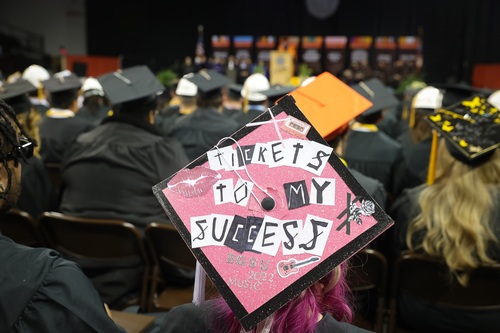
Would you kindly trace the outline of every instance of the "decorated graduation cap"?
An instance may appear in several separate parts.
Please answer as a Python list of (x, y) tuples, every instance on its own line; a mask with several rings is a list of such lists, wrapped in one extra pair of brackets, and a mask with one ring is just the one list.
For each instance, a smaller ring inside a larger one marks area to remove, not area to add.
[(410, 113), (408, 122), (408, 126), (411, 128), (415, 127), (416, 121), (416, 113), (418, 112), (421, 114), (428, 114), (432, 113), (436, 111), (442, 106), (443, 96), (443, 92), (439, 89), (433, 86), (426, 86), (418, 91), (413, 98), (411, 105)]
[(52, 94), (62, 93), (67, 91), (74, 90), (78, 90), (82, 85), (80, 78), (73, 73), (68, 71), (59, 73), (59, 75), (54, 74), (51, 78), (41, 82), (45, 89), (46, 89)]
[(104, 96), (105, 94), (101, 84), (99, 82), (96, 78), (92, 77), (87, 77), (84, 81), (81, 88), (83, 97), (86, 98), (93, 96)]
[(30, 81), (23, 79), (19, 79), (13, 83), (5, 84), (0, 87), (0, 99), (4, 100), (8, 104), (13, 108), (16, 114), (22, 113), (29, 110), (31, 106), (28, 95), (29, 93), (38, 90)]
[(489, 95), (487, 100), (490, 104), (498, 109), (500, 109), (500, 90), (496, 90), (490, 94)]
[(185, 78), (181, 78), (177, 84), (175, 92), (175, 94), (179, 96), (192, 97), (196, 96), (198, 92), (198, 87), (194, 83), (189, 80)]
[(260, 73), (253, 73), (245, 79), (241, 92), (242, 97), (246, 100), (253, 102), (263, 102), (267, 100), (267, 96), (263, 94), (263, 92), (269, 90), (271, 86), (268, 78), (264, 74)]
[(39, 88), (42, 82), (47, 80), (51, 77), (50, 76), (49, 72), (43, 67), (39, 65), (35, 64), (28, 66), (22, 73), (22, 78), (31, 82), (35, 87)]
[(210, 99), (218, 96), (222, 94), (222, 88), (226, 85), (232, 81), (226, 76), (221, 74), (214, 70), (208, 69), (210, 70), (203, 69), (195, 73), (190, 73), (183, 76), (193, 83), (198, 87), (198, 93), (201, 98), (206, 99)]
[(372, 102), (372, 106), (363, 112), (362, 116), (367, 116), (385, 109), (393, 107), (399, 104), (399, 101), (394, 94), (380, 79), (376, 78), (371, 78), (365, 81), (362, 81), (352, 86), (353, 89), (367, 99)]
[(273, 84), (269, 89), (262, 92), (267, 98), (268, 102), (268, 105), (272, 106), (273, 105), (282, 97), (287, 94), (288, 94), (297, 88), (297, 87), (289, 85)]
[(97, 78), (108, 98), (113, 105), (120, 104), (152, 96), (157, 96), (161, 94), (165, 88), (148, 67), (144, 65), (138, 65), (103, 75)]
[[(282, 98), (272, 107), (229, 137), (222, 138), (216, 146), (170, 177), (153, 186), (154, 194), (208, 276), (231, 308), (243, 327), (248, 331), (357, 252), (394, 223), (356, 180), (297, 105), (293, 97), (288, 95)], [(366, 107), (368, 102), (360, 100)]]
[(428, 184), (432, 184), (434, 180), (434, 174), (435, 162), (437, 151), (437, 135), (442, 136), (446, 141), (447, 148), (452, 156), (463, 163), (474, 166), (486, 161), (500, 145), (500, 125), (499, 110), (491, 104), (487, 102), (486, 97), (480, 94), (477, 94), (446, 108), (442, 108), (426, 118), (435, 131), (430, 160)]
[(367, 109), (372, 106), (372, 102), (360, 94), (329, 72), (325, 72), (315, 77), (311, 82), (292, 91), (289, 95), (293, 96), (297, 105), (322, 137), (328, 140), (334, 135), (336, 130), (340, 128)]

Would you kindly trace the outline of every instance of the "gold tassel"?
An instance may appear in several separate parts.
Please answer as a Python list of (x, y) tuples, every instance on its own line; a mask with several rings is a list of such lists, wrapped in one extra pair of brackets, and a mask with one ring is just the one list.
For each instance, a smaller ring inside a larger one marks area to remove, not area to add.
[(439, 138), (436, 130), (433, 130), (430, 156), (429, 160), (429, 164), (427, 178), (427, 185), (432, 185), (434, 182), (435, 178), (436, 158), (437, 158), (438, 142)]
[(37, 96), (39, 100), (43, 100), (44, 98), (44, 89), (42, 85), (40, 84), (38, 88), (37, 95)]
[(415, 124), (415, 114), (416, 112), (413, 101), (412, 102), (410, 108), (409, 121), (409, 125), (408, 123), (409, 128), (414, 128)]
[(242, 107), (243, 111), (245, 114), (249, 112), (248, 107), (249, 102), (248, 97), (249, 90), (248, 87), (245, 87), (244, 96), (245, 96), (243, 100)]
[(405, 96), (404, 98), (402, 114), (402, 118), (403, 120), (407, 120), (409, 116), (409, 104), (411, 107), (412, 102), (412, 98), (408, 97), (410, 96)]

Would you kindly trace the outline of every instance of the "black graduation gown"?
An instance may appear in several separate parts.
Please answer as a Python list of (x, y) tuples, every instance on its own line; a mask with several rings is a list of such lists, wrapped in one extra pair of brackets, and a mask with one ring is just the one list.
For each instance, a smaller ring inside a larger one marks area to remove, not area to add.
[(387, 193), (382, 183), (376, 179), (366, 176), (354, 169), (350, 168), (348, 169), (358, 182), (377, 203), (384, 210), (386, 209), (387, 199)]
[(41, 142), (40, 155), (45, 163), (60, 163), (65, 150), (68, 146), (78, 135), (95, 127), (93, 124), (79, 117), (56, 118), (50, 117), (49, 117), (47, 112), (40, 124), (39, 131)]
[(97, 109), (93, 112), (89, 110), (88, 106), (84, 105), (76, 114), (75, 116), (86, 120), (96, 126), (100, 124), (104, 118), (108, 117), (108, 114), (110, 110), (110, 107), (100, 104)]
[(383, 117), (381, 121), (376, 125), (379, 129), (391, 137), (391, 138), (396, 139), (403, 133), (407, 130), (407, 121), (401, 119), (401, 111), (399, 106), (383, 112)]
[(239, 116), (240, 113), (243, 113), (243, 109), (222, 107), (222, 114), (227, 117), (235, 119), (235, 118)]
[(55, 209), (55, 205), (56, 201), (55, 194), (52, 184), (44, 165), (43, 161), (39, 158), (32, 156), (27, 162), (21, 161), (22, 166), (21, 171), (21, 194), (17, 202), (18, 208), (27, 212), (35, 218), (37, 218), (42, 212)]
[(233, 118), (239, 125), (241, 127), (245, 126), (247, 124), (252, 121), (266, 111), (265, 107), (261, 105), (248, 105), (247, 111), (246, 112), (242, 110), (242, 111), (237, 113)]
[(42, 333), (65, 332), (87, 332), (91, 333), (100, 332), (126, 332), (117, 326), (107, 314), (99, 295), (92, 284), (75, 263), (64, 259), (55, 251), (44, 248), (32, 248), (17, 244), (8, 238), (0, 235), (0, 332), (33, 332)]
[[(152, 187), (179, 170), (189, 162), (180, 143), (176, 140), (164, 137), (155, 131), (153, 126), (146, 124), (133, 124), (125, 119), (114, 116), (105, 119), (102, 124), (93, 130), (80, 135), (64, 156), (62, 168), (62, 189), (60, 211), (69, 215), (100, 218), (120, 219), (133, 223), (141, 233), (150, 222), (170, 223), (165, 212), (152, 192)], [(104, 267), (97, 262), (81, 263), (83, 270), (88, 274), (104, 301), (114, 308), (120, 307), (126, 301), (137, 296), (140, 290), (143, 268), (139, 262), (131, 267)]]
[(178, 118), (169, 135), (179, 140), (183, 146), (189, 159), (192, 161), (214, 147), (222, 138), (230, 136), (240, 128), (237, 122), (230, 118), (225, 117), (214, 108), (198, 108), (190, 114)]
[(149, 222), (169, 223), (168, 218), (158, 201), (152, 193), (152, 187), (187, 165), (189, 161), (179, 141), (161, 135), (150, 125), (140, 126), (114, 116), (105, 119), (102, 124), (93, 130), (82, 134), (68, 149), (64, 157), (61, 171), (62, 179), (62, 189), (60, 211), (72, 215), (80, 216), (122, 219), (132, 223), (142, 230)]
[(360, 131), (351, 129), (348, 134), (345, 148), (343, 152), (343, 156), (350, 168), (355, 169), (365, 175), (379, 180), (385, 187), (388, 193), (392, 194), (393, 188), (393, 180), (395, 168), (401, 161), (402, 157), (402, 151), (401, 144), (396, 141), (380, 130), (374, 131)]
[(394, 193), (395, 198), (406, 188), (411, 188), (422, 184), (426, 182), (428, 168), (432, 141), (432, 137), (419, 143), (413, 143), (408, 131), (399, 137), (398, 140), (402, 145), (402, 154), (403, 158), (400, 164), (397, 166), (394, 177)]
[(155, 127), (162, 135), (169, 136), (172, 129), (175, 124), (177, 118), (183, 116), (180, 112), (180, 105), (172, 105), (160, 111), (158, 115), (155, 118)]
[[(210, 301), (208, 301), (202, 306), (197, 306), (192, 303), (185, 304), (175, 307), (168, 312), (160, 329), (159, 333), (210, 333), (215, 331), (210, 329), (210, 324), (211, 320), (207, 314), (205, 307), (210, 308)], [(328, 333), (332, 332), (339, 333), (367, 333), (371, 332), (348, 323), (339, 322), (329, 314), (326, 314), (321, 321), (317, 324), (315, 332), (318, 333)]]

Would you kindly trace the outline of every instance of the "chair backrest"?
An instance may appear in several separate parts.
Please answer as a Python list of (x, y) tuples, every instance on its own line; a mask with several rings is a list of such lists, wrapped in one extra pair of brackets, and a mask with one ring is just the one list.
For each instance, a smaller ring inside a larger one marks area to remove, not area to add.
[(425, 301), (440, 306), (471, 311), (484, 310), (496, 310), (500, 312), (500, 264), (481, 267), (472, 272), (467, 287), (460, 285), (456, 279), (450, 276), (448, 267), (443, 260), (426, 255), (409, 252), (405, 252), (395, 261), (393, 272), (389, 316), (389, 332), (394, 332), (397, 324), (397, 304), (398, 296), (402, 293), (420, 301)]
[(155, 264), (150, 281), (150, 291), (147, 301), (147, 307), (148, 311), (168, 311), (173, 307), (180, 304), (191, 302), (193, 298), (194, 286), (194, 272), (196, 268), (196, 260), (190, 249), (174, 226), (165, 224), (155, 223), (150, 223), (145, 229), (144, 237), (148, 246)]
[(146, 240), (153, 252), (155, 261), (156, 260), (161, 269), (161, 263), (164, 262), (182, 269), (196, 269), (196, 260), (193, 254), (175, 227), (171, 225), (156, 223), (151, 223), (146, 227), (144, 236)]
[[(113, 309), (122, 309), (127, 306), (134, 304), (144, 307), (147, 294), (147, 281), (150, 273), (151, 265), (142, 236), (134, 225), (125, 221), (113, 219), (104, 219), (76, 217), (54, 212), (43, 212), (39, 219), (41, 225), (47, 235), (50, 246), (62, 254), (65, 258), (79, 263), (83, 271), (91, 280), (105, 302)], [(123, 302), (125, 298), (131, 299), (127, 302)]]
[(25, 211), (17, 209), (11, 209), (0, 218), (0, 229), (2, 234), (14, 240), (16, 243), (26, 245), (32, 247), (44, 247), (48, 246), (47, 240), (40, 227), (38, 220), (33, 217), (32, 215)]
[(365, 248), (349, 259), (350, 268), (347, 274), (347, 280), (355, 298), (356, 304), (355, 325), (366, 329), (373, 330), (378, 333), (383, 331), (384, 319), (386, 311), (386, 301), (388, 268), (388, 264), (384, 255), (375, 249)]

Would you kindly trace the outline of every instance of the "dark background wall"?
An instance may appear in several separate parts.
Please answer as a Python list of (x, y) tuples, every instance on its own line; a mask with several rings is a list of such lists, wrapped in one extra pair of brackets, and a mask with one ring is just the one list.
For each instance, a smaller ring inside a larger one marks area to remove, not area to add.
[(168, 67), (188, 55), (194, 55), (198, 24), (204, 25), (205, 48), (210, 55), (210, 35), (347, 35), (396, 36), (421, 35), (423, 42), (424, 73), (428, 82), (470, 82), (472, 67), (478, 63), (500, 63), (500, 1), (496, 0), (340, 0), (336, 12), (326, 19), (318, 19), (309, 14), (304, 0), (202, 1), (187, 0), (162, 2), (149, 0), (117, 3), (99, 0), (86, 0), (87, 24), (87, 49), (89, 55), (121, 55), (126, 62), (143, 62), (157, 70)]

